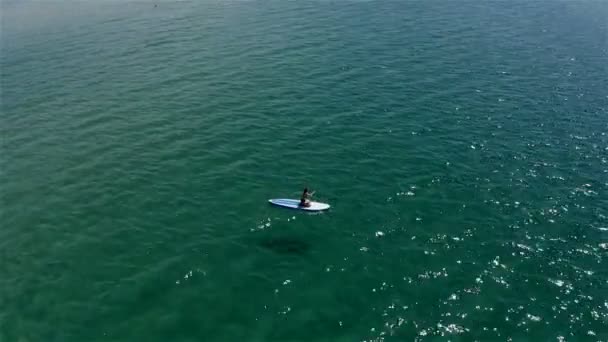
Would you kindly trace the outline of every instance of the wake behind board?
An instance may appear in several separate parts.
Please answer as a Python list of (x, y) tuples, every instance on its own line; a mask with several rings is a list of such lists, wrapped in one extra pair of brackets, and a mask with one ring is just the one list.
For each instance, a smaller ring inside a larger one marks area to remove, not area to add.
[(320, 211), (329, 209), (331, 205), (323, 203), (311, 201), (309, 207), (300, 206), (300, 200), (292, 199), (270, 199), (269, 202), (274, 205), (289, 208), (302, 210), (307, 211)]

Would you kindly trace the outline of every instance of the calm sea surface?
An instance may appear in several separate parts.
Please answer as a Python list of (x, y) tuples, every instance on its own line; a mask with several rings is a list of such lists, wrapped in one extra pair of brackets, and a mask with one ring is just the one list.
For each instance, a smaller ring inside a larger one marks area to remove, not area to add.
[[(478, 1), (164, 1), (154, 2), (78, 1), (4, 1), (1, 6), (0, 92), (0, 342), (179, 341), (608, 341), (608, 1)], [(328, 213), (308, 214), (268, 206), (268, 198), (298, 197), (304, 185), (316, 190), (316, 199), (333, 205)]]

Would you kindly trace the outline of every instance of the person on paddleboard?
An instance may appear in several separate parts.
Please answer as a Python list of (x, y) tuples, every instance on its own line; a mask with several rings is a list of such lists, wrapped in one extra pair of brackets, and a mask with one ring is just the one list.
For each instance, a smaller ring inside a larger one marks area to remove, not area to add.
[(315, 192), (310, 193), (308, 190), (308, 188), (305, 188), (301, 197), (300, 202), (300, 206), (305, 207), (310, 207), (310, 198), (314, 193)]

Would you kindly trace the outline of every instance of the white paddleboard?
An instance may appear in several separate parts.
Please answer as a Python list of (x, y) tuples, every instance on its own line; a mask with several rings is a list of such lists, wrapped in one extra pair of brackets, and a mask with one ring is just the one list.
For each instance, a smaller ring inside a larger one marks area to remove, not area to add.
[(330, 208), (329, 204), (311, 201), (309, 207), (300, 206), (300, 200), (294, 199), (270, 199), (269, 201), (271, 204), (283, 207), (302, 210), (309, 211), (319, 211), (326, 210)]

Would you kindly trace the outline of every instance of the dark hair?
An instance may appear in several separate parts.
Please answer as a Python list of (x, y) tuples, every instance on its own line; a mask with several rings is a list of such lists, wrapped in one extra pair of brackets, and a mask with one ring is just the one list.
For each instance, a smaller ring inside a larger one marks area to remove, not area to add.
[(306, 186), (304, 189), (304, 192), (308, 192), (308, 188)]

